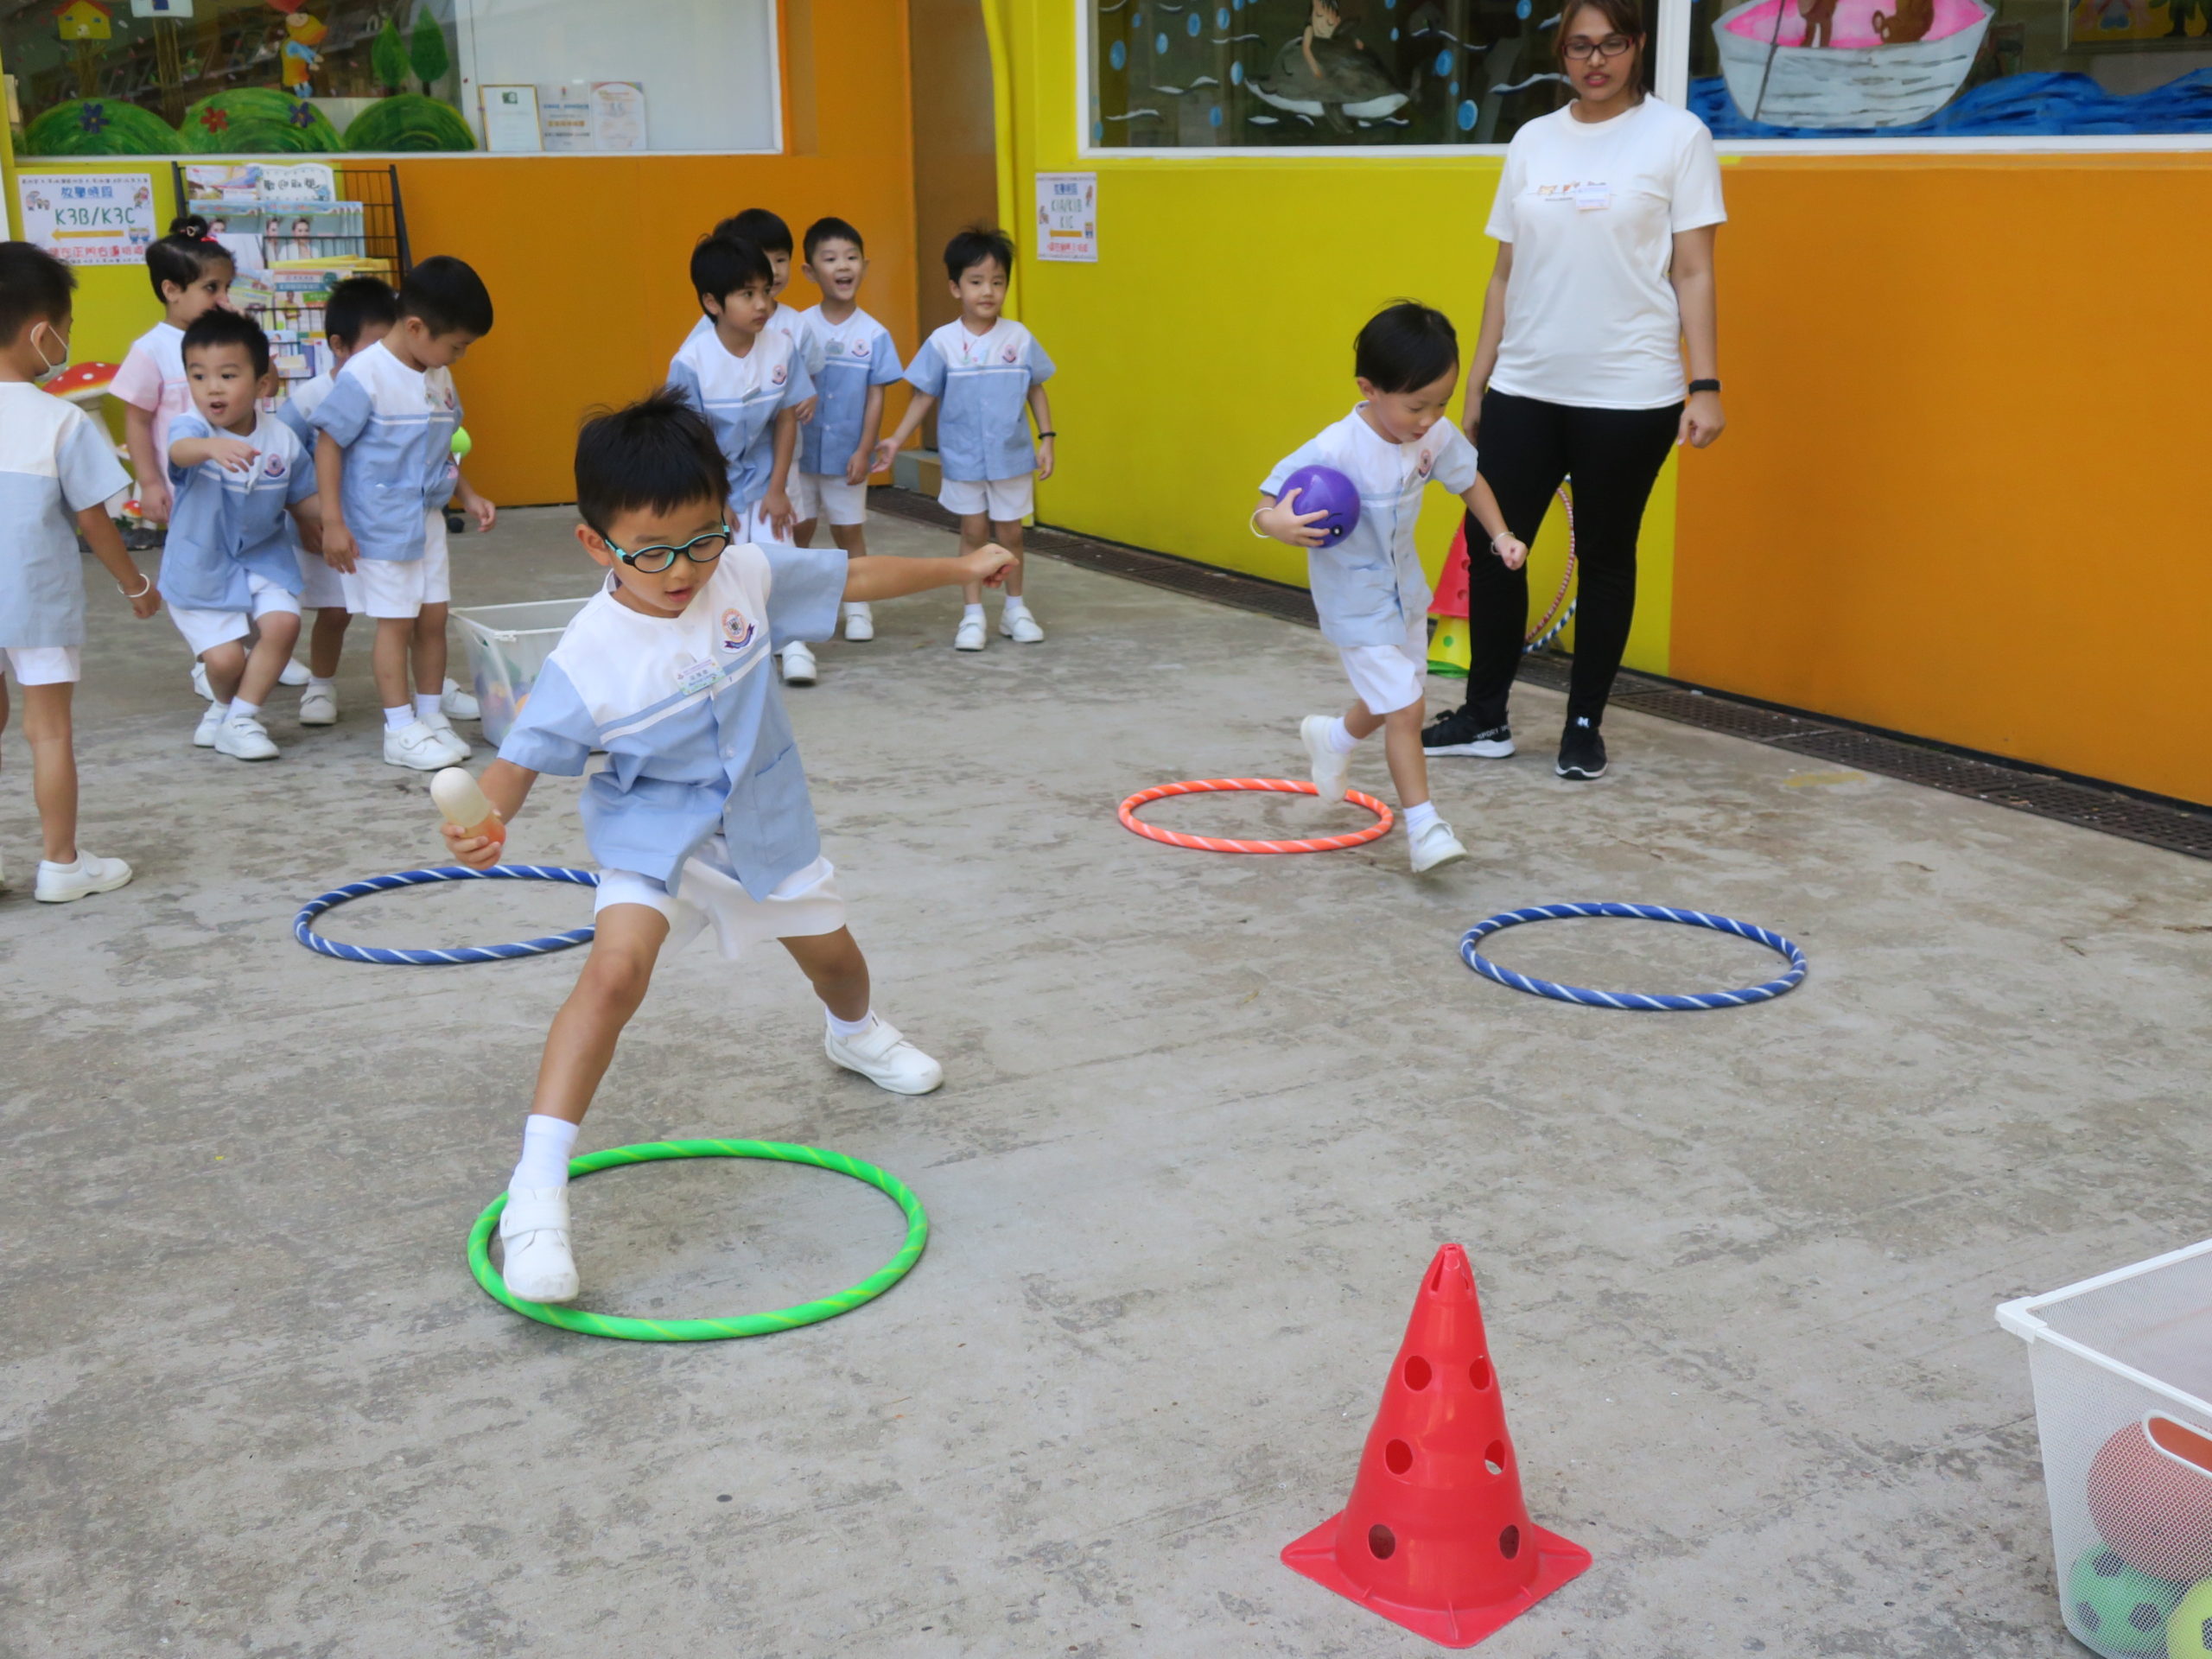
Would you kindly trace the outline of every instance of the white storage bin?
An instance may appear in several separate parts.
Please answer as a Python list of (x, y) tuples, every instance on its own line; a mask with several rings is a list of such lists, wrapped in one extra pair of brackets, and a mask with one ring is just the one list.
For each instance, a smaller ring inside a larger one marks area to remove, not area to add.
[(504, 741), (534, 685), (536, 677), (570, 620), (589, 600), (584, 599), (535, 601), (453, 610), (449, 615), (461, 628), (480, 705), (484, 737), (494, 747)]
[(2212, 1654), (2212, 1239), (2060, 1290), (2004, 1304), (1996, 1312), (2000, 1325), (2027, 1341), (2059, 1586), (2067, 1627), (2078, 1640), (2107, 1659)]

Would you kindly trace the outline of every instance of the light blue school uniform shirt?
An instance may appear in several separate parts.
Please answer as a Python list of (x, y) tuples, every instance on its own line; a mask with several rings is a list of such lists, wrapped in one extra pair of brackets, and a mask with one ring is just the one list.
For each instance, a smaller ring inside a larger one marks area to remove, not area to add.
[[(316, 486), (311, 459), (290, 426), (264, 412), (248, 438), (257, 452), (251, 469), (230, 472), (211, 459), (188, 468), (170, 464), (167, 472), (174, 503), (162, 556), (159, 587), (165, 602), (176, 608), (226, 611), (251, 609), (250, 575), (256, 575), (296, 595), (303, 585), (294, 543), (288, 531), (288, 507), (314, 494)], [(214, 429), (196, 410), (177, 417), (170, 426), (171, 442), (215, 436)]]
[(586, 604), (556, 644), (499, 752), (499, 759), (537, 772), (579, 776), (594, 748), (606, 750), (607, 763), (586, 783), (580, 805), (588, 844), (600, 866), (654, 878), (675, 893), (684, 863), (718, 833), (726, 838), (730, 868), (750, 897), (765, 900), (783, 880), (820, 856), (819, 834), (771, 654), (793, 639), (825, 640), (836, 628), (848, 572), (843, 551), (739, 543), (728, 550), (682, 613), (673, 618), (650, 617), (619, 603), (610, 586)]
[(363, 559), (393, 562), (419, 561), (426, 549), (426, 512), (442, 509), (456, 487), (459, 470), (451, 453), (452, 435), (462, 419), (462, 407), (448, 369), (418, 371), (404, 366), (380, 340), (352, 356), (336, 375), (332, 390), (309, 416), (310, 425), (331, 435), (345, 452), (340, 498), (346, 521)]
[(733, 354), (711, 330), (687, 340), (671, 361), (667, 383), (706, 418), (728, 466), (729, 499), (738, 512), (747, 511), (765, 498), (773, 471), (775, 417), (780, 410), (815, 396), (814, 383), (791, 334), (763, 328), (745, 356)]
[(326, 371), (293, 387), (276, 412), (278, 418), (292, 429), (312, 455), (317, 435), (310, 417), (329, 395), (335, 384), (334, 372)]
[(1052, 378), (1055, 365), (1022, 324), (1002, 317), (984, 335), (974, 335), (959, 318), (937, 329), (923, 344), (904, 377), (919, 391), (940, 400), (936, 416), (942, 476), (955, 481), (988, 481), (1012, 479), (1034, 472), (1038, 461), (1026, 411), (1030, 388)]
[(813, 419), (800, 429), (799, 472), (841, 476), (860, 445), (868, 391), (902, 377), (894, 340), (880, 323), (857, 308), (842, 324), (827, 321), (818, 306), (800, 315), (822, 359), (815, 372), (819, 402)]
[(85, 640), (83, 571), (74, 516), (129, 487), (130, 480), (102, 428), (76, 406), (29, 383), (0, 383), (0, 647), (22, 649), (80, 646)]
[(1323, 634), (1335, 645), (1403, 645), (1414, 619), (1424, 617), (1433, 595), (1415, 549), (1414, 537), (1424, 487), (1433, 482), (1458, 495), (1472, 486), (1478, 474), (1477, 451), (1456, 423), (1441, 419), (1420, 441), (1393, 444), (1371, 427), (1357, 408), (1278, 463), (1260, 487), (1266, 495), (1279, 496), (1288, 474), (1307, 465), (1328, 466), (1349, 477), (1359, 493), (1361, 512), (1356, 529), (1334, 545), (1308, 549), (1309, 582)]
[[(790, 339), (810, 375), (818, 381), (824, 365), (821, 341), (810, 325), (812, 310), (803, 312), (779, 302), (762, 329), (766, 333), (775, 333)], [(687, 345), (715, 334), (715, 320), (702, 314), (686, 336)]]

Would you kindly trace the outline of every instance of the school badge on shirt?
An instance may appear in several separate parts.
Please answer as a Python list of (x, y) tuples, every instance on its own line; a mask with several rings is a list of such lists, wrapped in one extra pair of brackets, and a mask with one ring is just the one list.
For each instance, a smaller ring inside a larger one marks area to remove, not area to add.
[(720, 620), (724, 649), (730, 652), (741, 651), (752, 639), (755, 630), (755, 624), (739, 609), (732, 607), (723, 612)]

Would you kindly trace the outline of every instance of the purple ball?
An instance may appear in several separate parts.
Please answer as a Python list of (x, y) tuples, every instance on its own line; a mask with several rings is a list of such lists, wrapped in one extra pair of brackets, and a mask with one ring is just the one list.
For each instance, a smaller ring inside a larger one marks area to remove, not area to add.
[(1344, 474), (1326, 467), (1309, 466), (1294, 470), (1285, 480), (1278, 501), (1298, 491), (1297, 499), (1290, 504), (1290, 511), (1300, 516), (1320, 510), (1329, 515), (1311, 525), (1326, 532), (1324, 545), (1335, 545), (1356, 527), (1360, 518), (1360, 496), (1355, 485)]

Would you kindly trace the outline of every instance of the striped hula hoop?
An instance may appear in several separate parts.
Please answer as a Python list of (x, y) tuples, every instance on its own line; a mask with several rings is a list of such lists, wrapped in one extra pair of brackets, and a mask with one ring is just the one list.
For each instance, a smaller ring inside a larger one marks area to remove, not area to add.
[(1237, 854), (1294, 854), (1342, 849), (1376, 840), (1389, 832), (1395, 821), (1391, 809), (1381, 800), (1357, 791), (1347, 791), (1344, 799), (1376, 815), (1376, 822), (1355, 832), (1304, 839), (1261, 840), (1204, 836), (1168, 830), (1147, 823), (1136, 816), (1138, 809), (1160, 799), (1196, 793), (1243, 791), (1318, 795), (1316, 786), (1309, 780), (1265, 779), (1218, 779), (1166, 784), (1137, 792), (1120, 803), (1117, 815), (1123, 826), (1147, 838), (1185, 849)]
[(531, 1301), (512, 1294), (490, 1261), (489, 1243), (507, 1199), (504, 1192), (480, 1214), (468, 1236), (467, 1255), (472, 1274), (484, 1292), (512, 1310), (549, 1325), (582, 1334), (638, 1341), (696, 1341), (747, 1337), (780, 1332), (834, 1318), (873, 1300), (905, 1276), (925, 1251), (930, 1230), (926, 1216), (916, 1195), (887, 1171), (839, 1153), (794, 1144), (748, 1141), (694, 1140), (650, 1143), (603, 1150), (570, 1160), (572, 1179), (607, 1168), (664, 1160), (699, 1157), (749, 1158), (813, 1166), (851, 1177), (877, 1188), (897, 1203), (909, 1224), (906, 1240), (888, 1262), (855, 1286), (820, 1299), (766, 1313), (719, 1319), (655, 1320), (608, 1314)]
[[(1772, 1000), (1795, 988), (1807, 976), (1808, 962), (1801, 948), (1789, 938), (1767, 929), (1704, 912), (1607, 901), (1537, 906), (1491, 916), (1468, 931), (1458, 948), (1467, 966), (1482, 976), (1517, 990), (1585, 1006), (1640, 1011), (1715, 1009)], [(1505, 969), (1481, 955), (1477, 946), (1485, 938), (1510, 927), (1530, 922), (1571, 917), (1624, 917), (1681, 924), (1727, 932), (1764, 946), (1782, 955), (1790, 965), (1781, 977), (1749, 988), (1677, 995), (1609, 992), (1560, 984)]]
[(423, 868), (365, 879), (321, 894), (306, 904), (294, 918), (295, 939), (312, 950), (337, 959), (383, 964), (441, 965), (541, 956), (590, 942), (596, 930), (589, 925), (514, 944), (443, 949), (400, 949), (353, 944), (327, 939), (314, 931), (314, 921), (334, 906), (369, 894), (419, 885), (474, 880), (526, 880), (565, 882), (588, 887), (599, 885), (595, 873), (570, 868), (502, 864), (479, 870), (459, 866)]
[(1573, 501), (1563, 486), (1555, 492), (1564, 514), (1568, 542), (1567, 555), (1559, 587), (1543, 618), (1534, 626), (1524, 638), (1523, 654), (1539, 652), (1558, 637), (1573, 620), (1579, 601), (1565, 603), (1569, 585), (1573, 582), (1578, 566)]

